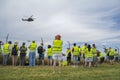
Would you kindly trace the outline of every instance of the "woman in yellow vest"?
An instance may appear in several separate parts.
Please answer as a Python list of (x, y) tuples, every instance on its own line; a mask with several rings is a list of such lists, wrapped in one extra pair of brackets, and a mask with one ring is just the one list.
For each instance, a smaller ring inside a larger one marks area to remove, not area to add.
[(35, 41), (32, 41), (29, 47), (29, 65), (30, 67), (35, 66), (36, 62), (35, 64), (36, 54), (37, 43), (36, 45)]
[(8, 43), (4, 44), (3, 49), (3, 65), (6, 66), (8, 61), (9, 56), (11, 53), (11, 48), (12, 50), (11, 46), (12, 42), (10, 40)]
[(55, 40), (53, 42), (53, 73), (55, 73), (55, 68), (58, 60), (59, 68), (59, 73), (61, 73), (61, 66), (62, 52), (62, 47), (63, 41), (61, 40), (61, 36), (60, 35), (56, 35), (55, 38)]
[(47, 53), (48, 59), (48, 65), (52, 65), (52, 54), (53, 56), (51, 45), (48, 45)]
[(92, 50), (91, 45), (88, 45), (85, 55), (85, 65), (86, 67), (88, 62), (89, 67), (90, 69), (91, 65), (92, 61), (93, 63), (93, 54)]

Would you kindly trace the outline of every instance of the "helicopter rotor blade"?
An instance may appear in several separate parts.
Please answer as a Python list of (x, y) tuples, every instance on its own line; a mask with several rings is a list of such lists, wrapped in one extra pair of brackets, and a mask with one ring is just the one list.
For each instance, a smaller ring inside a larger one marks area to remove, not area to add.
[(22, 21), (26, 21), (23, 19), (22, 17)]

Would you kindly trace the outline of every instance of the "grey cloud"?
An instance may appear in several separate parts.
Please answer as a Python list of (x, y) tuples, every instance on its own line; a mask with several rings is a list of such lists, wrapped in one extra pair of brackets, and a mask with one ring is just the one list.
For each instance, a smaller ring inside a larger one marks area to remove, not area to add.
[[(60, 34), (64, 37), (61, 38), (66, 41), (69, 40), (73, 42), (82, 41), (93, 41), (111, 37), (112, 36), (107, 34), (111, 33), (111, 31), (114, 24), (114, 21), (108, 18), (114, 15), (115, 14), (112, 10), (119, 6), (119, 0), (110, 0), (112, 1), (104, 0), (94, 0), (90, 1), (86, 0), (42, 0), (10, 0), (8, 1), (6, 0), (6, 2), (2, 2), (2, 8), (0, 8), (0, 29), (2, 26), (2, 30), (0, 30), (0, 31), (4, 36), (8, 33), (10, 33), (11, 39), (25, 40), (30, 39), (30, 40), (34, 40), (34, 39), (39, 41), (42, 36), (44, 38), (46, 42), (51, 42), (56, 34)], [(34, 22), (23, 22), (22, 23), (21, 18), (26, 18), (30, 16), (32, 15), (36, 18)], [(1, 34), (0, 33), (0, 38), (3, 38)], [(119, 10), (115, 10), (117, 14), (118, 11)], [(114, 37), (115, 35), (116, 34), (112, 35)], [(107, 33), (106, 34), (106, 35), (103, 34)]]

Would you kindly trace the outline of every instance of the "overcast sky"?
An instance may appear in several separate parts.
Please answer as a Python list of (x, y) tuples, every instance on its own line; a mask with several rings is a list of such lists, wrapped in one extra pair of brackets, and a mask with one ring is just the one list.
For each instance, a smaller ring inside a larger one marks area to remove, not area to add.
[[(44, 42), (48, 43), (52, 43), (53, 39), (56, 34), (61, 34), (63, 42), (71, 41), (69, 42), (94, 42), (99, 41), (120, 42), (120, 0), (0, 0), (0, 39), (5, 42), (5, 37), (9, 32), (9, 40), (23, 41), (30, 40), (35, 40), (39, 42), (41, 41), (41, 36), (44, 40)], [(26, 18), (30, 16), (31, 16), (32, 14), (34, 18), (37, 18), (32, 22), (26, 22), (21, 20), (22, 18)]]

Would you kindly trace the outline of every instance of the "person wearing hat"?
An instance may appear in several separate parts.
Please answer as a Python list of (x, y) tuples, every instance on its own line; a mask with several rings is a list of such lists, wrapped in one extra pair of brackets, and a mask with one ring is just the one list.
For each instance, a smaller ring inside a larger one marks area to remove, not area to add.
[(9, 56), (11, 53), (12, 48), (11, 47), (12, 42), (10, 40), (9, 42), (3, 45), (3, 65), (6, 66), (8, 61)]
[(52, 48), (53, 56), (53, 73), (57, 72), (56, 71), (55, 68), (58, 60), (59, 68), (59, 73), (61, 73), (61, 66), (62, 52), (62, 47), (63, 41), (61, 40), (61, 36), (60, 35), (56, 35), (55, 38), (55, 40), (53, 42), (53, 50)]
[(12, 65), (15, 66), (17, 65), (17, 59), (19, 47), (18, 46), (18, 42), (15, 42), (12, 48)]

